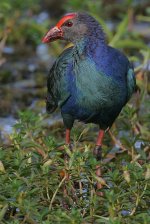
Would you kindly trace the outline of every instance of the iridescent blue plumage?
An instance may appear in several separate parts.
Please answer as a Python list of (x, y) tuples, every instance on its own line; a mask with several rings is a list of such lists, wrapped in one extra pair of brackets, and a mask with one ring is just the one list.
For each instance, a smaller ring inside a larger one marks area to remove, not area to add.
[[(135, 89), (135, 81), (134, 72), (127, 58), (119, 51), (107, 45), (105, 40), (105, 36), (101, 27), (94, 18), (84, 13), (71, 13), (63, 17), (46, 35), (43, 39), (44, 42), (50, 42), (57, 39), (64, 39), (68, 41), (73, 42), (74, 46), (67, 49), (57, 59), (49, 73), (47, 85), (48, 89), (47, 104), (47, 112), (53, 112), (59, 105), (66, 130), (66, 136), (65, 143), (70, 146), (70, 131), (76, 119), (87, 123), (91, 122), (99, 125), (100, 129), (93, 154), (95, 155), (97, 160), (101, 160), (101, 148), (104, 135), (104, 130), (111, 126), (119, 114), (121, 110), (130, 98)], [(101, 176), (100, 166), (96, 166), (96, 176)], [(101, 189), (101, 184), (97, 182), (97, 188)]]
[(104, 34), (101, 28), (95, 20), (85, 14), (81, 14), (78, 18), (78, 22), (81, 22), (86, 19), (85, 25), (87, 26), (86, 35), (78, 36), (81, 38), (73, 39), (74, 47), (71, 47), (65, 50), (56, 61), (50, 72), (48, 79), (48, 94), (47, 109), (50, 111), (54, 109), (58, 106), (60, 107), (65, 126), (71, 130), (75, 118), (87, 123), (90, 122), (98, 124), (102, 130), (110, 127), (120, 112), (122, 108), (128, 101), (135, 89), (135, 79), (133, 70), (127, 58), (119, 51), (111, 47), (106, 44)]

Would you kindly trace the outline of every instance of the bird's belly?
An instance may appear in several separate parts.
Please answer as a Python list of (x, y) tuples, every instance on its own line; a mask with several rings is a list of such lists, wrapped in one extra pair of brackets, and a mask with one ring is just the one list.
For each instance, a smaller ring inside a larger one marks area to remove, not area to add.
[(101, 101), (97, 107), (95, 107), (96, 102), (94, 101), (90, 102), (90, 108), (89, 106), (85, 107), (81, 105), (80, 106), (80, 101), (76, 101), (74, 97), (70, 97), (67, 102), (63, 105), (61, 109), (62, 113), (71, 115), (75, 121), (75, 119), (87, 123), (92, 123), (99, 124), (102, 128), (106, 129), (107, 127), (111, 126), (114, 121), (120, 112), (123, 106), (122, 103), (116, 102), (116, 101), (111, 104), (110, 103), (110, 102), (107, 104), (108, 103), (102, 104)]
[(91, 117), (94, 112), (94, 110), (90, 110), (79, 105), (76, 101), (74, 97), (70, 97), (67, 101), (62, 107), (61, 109), (62, 113), (66, 114), (70, 114), (73, 118), (81, 121), (85, 121), (90, 117)]
[(69, 98), (63, 105), (61, 109), (63, 114), (70, 114), (74, 118), (88, 123), (89, 122), (99, 124), (104, 127), (110, 126), (118, 115), (126, 101), (126, 86), (118, 83), (110, 77), (96, 71), (95, 65), (90, 63), (90, 61), (87, 65), (87, 61), (83, 63), (81, 67), (79, 66), (75, 73), (73, 77), (74, 77), (73, 81), (69, 79), (68, 83), (68, 87), (70, 94)]

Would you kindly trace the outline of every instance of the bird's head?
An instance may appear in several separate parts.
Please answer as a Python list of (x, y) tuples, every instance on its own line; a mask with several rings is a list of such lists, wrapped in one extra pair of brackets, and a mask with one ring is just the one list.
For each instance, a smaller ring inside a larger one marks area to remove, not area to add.
[(98, 22), (91, 16), (85, 13), (69, 13), (65, 15), (64, 15), (53, 28), (51, 28), (43, 38), (42, 41), (44, 43), (48, 43), (56, 40), (59, 39), (65, 40), (71, 42), (75, 42), (79, 40), (83, 37), (94, 35), (94, 33), (96, 37), (99, 32), (100, 34), (100, 35), (104, 40), (104, 34), (102, 29)]

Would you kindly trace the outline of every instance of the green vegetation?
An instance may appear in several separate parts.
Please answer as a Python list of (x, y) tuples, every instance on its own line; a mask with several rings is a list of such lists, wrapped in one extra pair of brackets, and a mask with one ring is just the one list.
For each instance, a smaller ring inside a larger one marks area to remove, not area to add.
[[(93, 1), (89, 0), (75, 0), (71, 1), (64, 1), (63, 8), (67, 11), (86, 10), (99, 20), (107, 34), (109, 43), (113, 46), (122, 49), (136, 66), (135, 71), (136, 71), (137, 83), (140, 89), (133, 97), (123, 110), (113, 126), (110, 133), (106, 133), (103, 148), (103, 159), (101, 163), (102, 171), (102, 178), (97, 180), (104, 186), (101, 190), (104, 196), (97, 196), (95, 189), (95, 185), (97, 178), (95, 175), (95, 167), (97, 163), (92, 153), (97, 132), (95, 125), (85, 125), (77, 123), (72, 131), (73, 151), (64, 145), (64, 150), (61, 149), (64, 143), (64, 129), (61, 121), (55, 121), (53, 115), (49, 115), (38, 113), (36, 108), (19, 112), (17, 124), (14, 126), (13, 133), (7, 136), (7, 144), (2, 144), (0, 148), (0, 223), (5, 224), (17, 224), (21, 223), (34, 224), (46, 224), (57, 223), (72, 224), (76, 223), (113, 224), (150, 224), (150, 212), (148, 204), (150, 196), (150, 168), (149, 161), (150, 157), (149, 153), (150, 145), (150, 90), (148, 64), (150, 57), (150, 52), (147, 45), (149, 42), (147, 30), (144, 33), (134, 28), (134, 23), (140, 24), (140, 22), (149, 23), (150, 7), (148, 7), (147, 1), (138, 1), (123, 1), (123, 4), (118, 5), (115, 0), (111, 4), (98, 0)], [(45, 34), (46, 28), (51, 23), (47, 20), (41, 24), (37, 24), (33, 17), (40, 12), (40, 0), (20, 1), (0, 0), (0, 65), (4, 63), (2, 60), (5, 56), (2, 51), (6, 43), (14, 47), (19, 46), (25, 48), (29, 45), (33, 55), (35, 47), (40, 43), (41, 37)], [(55, 43), (50, 46), (53, 55), (59, 53), (63, 47)], [(114, 27), (111, 30), (105, 21), (111, 20)], [(50, 119), (54, 120), (53, 124), (49, 126), (47, 124)], [(17, 60), (21, 59), (22, 55), (16, 55)]]
[[(149, 223), (148, 205), (149, 195), (149, 187), (150, 169), (147, 158), (148, 148), (148, 142), (145, 137), (147, 132), (146, 125), (141, 125), (143, 133), (139, 133), (135, 134), (134, 130), (137, 123), (137, 114), (135, 108), (127, 106), (111, 131), (117, 136), (118, 132), (125, 131), (119, 139), (123, 144), (122, 148), (119, 152), (114, 146), (109, 136), (107, 134), (103, 148), (103, 153), (104, 159), (101, 163), (104, 177), (99, 180), (103, 186), (102, 192), (105, 194), (102, 198), (95, 193), (94, 183), (96, 182), (96, 177), (94, 173), (96, 161), (92, 154), (92, 148), (95, 146), (89, 144), (89, 139), (93, 139), (95, 133), (92, 127), (83, 128), (82, 126), (74, 128), (73, 133), (74, 139), (73, 143), (74, 145), (72, 153), (66, 146), (64, 151), (60, 150), (62, 127), (58, 124), (50, 128), (46, 128), (41, 115), (28, 111), (20, 113), (20, 119), (14, 128), (14, 132), (10, 137), (10, 146), (1, 148), (0, 157), (0, 187), (1, 191), (0, 198), (0, 205), (1, 209), (0, 216), (1, 223), (91, 223), (93, 219), (93, 223)], [(137, 151), (134, 144), (138, 141), (143, 141), (141, 148)], [(63, 158), (64, 152), (68, 155), (68, 162)], [(113, 148), (110, 154), (106, 154)], [(68, 180), (67, 174), (71, 175)], [(141, 120), (147, 115), (145, 113)]]

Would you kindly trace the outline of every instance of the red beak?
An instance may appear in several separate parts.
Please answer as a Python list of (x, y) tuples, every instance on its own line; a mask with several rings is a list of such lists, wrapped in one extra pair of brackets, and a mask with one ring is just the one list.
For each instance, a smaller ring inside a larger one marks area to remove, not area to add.
[(54, 27), (48, 31), (46, 35), (43, 37), (42, 42), (44, 43), (48, 43), (54, 41), (58, 39), (63, 39), (63, 34), (61, 29), (56, 26)]

